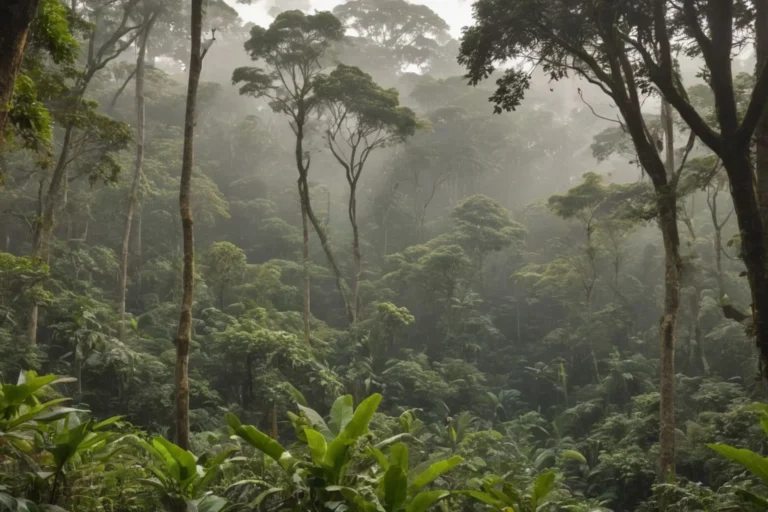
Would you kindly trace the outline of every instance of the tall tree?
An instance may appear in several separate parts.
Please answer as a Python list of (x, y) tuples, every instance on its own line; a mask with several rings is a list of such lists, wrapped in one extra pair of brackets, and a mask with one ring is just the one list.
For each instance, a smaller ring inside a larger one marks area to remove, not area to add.
[(371, 69), (390, 69), (395, 72), (400, 72), (410, 66), (415, 66), (424, 71), (428, 70), (432, 61), (439, 55), (440, 45), (451, 38), (448, 33), (449, 27), (444, 20), (427, 6), (403, 0), (351, 0), (334, 8), (333, 13), (357, 35), (351, 38), (355, 50), (362, 51), (361, 60)]
[(334, 157), (344, 170), (349, 189), (348, 214), (353, 234), (354, 281), (352, 302), (353, 306), (353, 317), (349, 320), (354, 324), (360, 319), (362, 308), (360, 293), (360, 284), (362, 276), (362, 257), (360, 247), (360, 233), (357, 215), (357, 194), (359, 182), (368, 159), (374, 150), (401, 143), (414, 134), (420, 123), (410, 108), (400, 106), (398, 92), (394, 89), (383, 89), (374, 82), (371, 76), (357, 68), (341, 64), (327, 76), (319, 76), (315, 87), (317, 97), (324, 106), (328, 121), (326, 136), (328, 146)]
[(176, 443), (185, 450), (189, 450), (189, 382), (188, 378), (189, 350), (192, 333), (192, 308), (194, 292), (194, 234), (191, 198), (192, 194), (191, 186), (194, 161), (194, 140), (197, 97), (203, 59), (214, 39), (207, 41), (204, 49), (202, 43), (203, 0), (192, 0), (191, 11), (191, 44), (189, 62), (189, 70), (184, 127), (184, 139), (180, 185), (179, 204), (183, 237), (183, 265), (181, 311), (175, 344), (176, 348), (175, 383), (175, 420)]
[[(0, 151), (2, 151), (5, 139), (5, 130), (8, 122), (10, 105), (15, 83), (21, 64), (30, 28), (40, 0), (9, 0), (0, 4)], [(3, 180), (2, 171), (0, 167), (0, 187)]]
[(129, 248), (134, 214), (138, 205), (138, 193), (143, 171), (145, 132), (145, 84), (146, 54), (149, 37), (158, 14), (157, 10), (152, 12), (145, 1), (144, 6), (144, 24), (138, 44), (138, 51), (135, 72), (136, 137), (136, 152), (134, 169), (125, 218), (125, 224), (121, 246), (121, 259), (119, 301), (119, 338), (123, 341), (125, 330), (125, 315)]
[[(86, 100), (85, 95), (91, 82), (97, 74), (129, 47), (137, 37), (139, 26), (130, 24), (139, 0), (128, 0), (116, 4), (112, 0), (96, 6), (88, 12), (96, 22), (88, 25), (88, 47), (83, 68), (61, 99), (56, 115), (62, 123), (63, 133), (60, 151), (44, 193), (42, 193), (46, 177), (40, 179), (41, 192), (40, 217), (34, 224), (32, 255), (48, 262), (56, 212), (66, 195), (68, 168), (79, 158), (89, 153), (98, 155), (92, 166), (93, 174), (106, 171), (116, 173), (119, 169), (110, 155), (112, 151), (121, 149), (128, 143), (130, 136), (126, 137), (124, 131), (126, 127), (96, 112), (94, 103)], [(28, 321), (28, 334), (30, 343), (35, 345), (37, 337), (38, 307), (35, 303), (30, 310)], [(114, 18), (109, 25), (97, 23), (108, 17)], [(104, 34), (99, 31), (107, 25), (112, 29)]]
[[(250, 38), (245, 44), (245, 48), (252, 60), (265, 62), (269, 69), (246, 67), (237, 68), (233, 74), (233, 84), (241, 83), (240, 94), (267, 98), (273, 110), (288, 117), (290, 126), (295, 136), (294, 156), (299, 176), (297, 183), (301, 208), (303, 235), (304, 288), (303, 299), (303, 317), (306, 341), (310, 344), (310, 290), (309, 221), (314, 227), (335, 277), (337, 286), (342, 296), (346, 297), (345, 285), (325, 228), (312, 209), (308, 180), (311, 158), (304, 146), (311, 116), (316, 113), (319, 105), (314, 93), (315, 81), (322, 71), (324, 57), (333, 43), (342, 40), (345, 31), (340, 21), (327, 11), (308, 16), (299, 10), (282, 12), (267, 29), (256, 25), (251, 29)], [(353, 309), (347, 304), (347, 318), (353, 319)]]
[[(572, 73), (595, 85), (613, 100), (621, 115), (623, 127), (631, 138), (640, 164), (651, 180), (656, 194), (656, 206), (665, 249), (665, 293), (663, 313), (660, 322), (662, 382), (661, 388), (660, 479), (664, 482), (674, 474), (675, 462), (674, 389), (674, 349), (680, 302), (681, 276), (683, 269), (677, 220), (677, 186), (685, 158), (678, 169), (668, 169), (646, 125), (642, 110), (643, 100), (651, 92), (633, 64), (631, 52), (616, 27), (626, 20), (626, 13), (617, 12), (612, 2), (595, 3), (589, 0), (514, 0), (502, 3), (492, 0), (477, 0), (474, 5), (476, 24), (465, 30), (462, 42), (460, 62), (467, 66), (470, 83), (476, 84), (485, 79), (495, 70), (495, 64), (501, 61), (518, 61), (542, 63), (554, 79), (562, 78)], [(530, 84), (530, 74), (527, 68), (515, 65), (505, 71), (492, 98), (497, 112), (513, 110), (520, 104)], [(686, 148), (689, 152), (695, 140), (691, 138)]]
[[(764, 373), (768, 371), (768, 223), (768, 191), (768, 170), (764, 144), (765, 127), (761, 124), (768, 99), (768, 52), (768, 27), (765, 1), (753, 1), (754, 9), (747, 8), (740, 2), (713, 0), (673, 2), (653, 0), (650, 7), (624, 5), (610, 9), (605, 14), (611, 21), (615, 35), (637, 58), (638, 71), (648, 77), (691, 129), (693, 133), (721, 159), (730, 182), (730, 190), (741, 235), (743, 256), (751, 289), (754, 331)], [(676, 64), (678, 41), (686, 41), (686, 54), (702, 58), (706, 67), (707, 82), (714, 95), (716, 119), (714, 128), (691, 101), (681, 83)], [(750, 43), (753, 36), (756, 40), (758, 76), (746, 106), (740, 107), (732, 66), (732, 53), (744, 37)], [(758, 167), (753, 166), (751, 155), (752, 140), (758, 127)]]

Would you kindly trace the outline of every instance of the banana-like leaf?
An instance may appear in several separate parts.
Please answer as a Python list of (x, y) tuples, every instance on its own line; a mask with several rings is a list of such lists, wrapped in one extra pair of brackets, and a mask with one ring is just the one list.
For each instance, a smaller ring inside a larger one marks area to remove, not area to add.
[(565, 450), (562, 454), (563, 459), (571, 460), (575, 460), (585, 465), (587, 462), (586, 458), (579, 452), (575, 450)]
[(322, 416), (313, 409), (298, 404), (298, 407), (305, 415), (310, 422), (314, 429), (320, 432), (329, 440), (333, 439), (334, 435), (329, 428)]
[(347, 447), (360, 437), (368, 432), (368, 426), (373, 415), (377, 409), (382, 397), (380, 394), (374, 394), (359, 404), (352, 417), (337, 437), (329, 444), (323, 461), (323, 465), (328, 468), (332, 468), (334, 478), (339, 476), (343, 467), (346, 462), (346, 457)]
[(183, 484), (189, 482), (192, 478), (197, 476), (197, 461), (194, 455), (162, 437), (159, 436), (152, 439), (152, 444), (157, 451), (162, 456), (170, 474), (178, 484)]
[(385, 474), (380, 484), (384, 499), (385, 508), (386, 512), (396, 512), (400, 510), (408, 498), (408, 483), (406, 474), (399, 465), (391, 465)]
[(760, 478), (764, 483), (768, 483), (768, 459), (764, 458), (756, 453), (749, 450), (736, 448), (728, 445), (720, 444), (707, 444), (708, 447), (720, 454), (741, 465)]
[(409, 453), (408, 448), (405, 444), (397, 443), (390, 448), (389, 461), (391, 465), (397, 465), (407, 474), (409, 467)]
[(445, 460), (431, 464), (427, 469), (414, 478), (410, 486), (410, 492), (414, 494), (419, 492), (430, 483), (439, 477), (448, 472), (463, 462), (463, 458), (459, 456), (455, 456)]
[(406, 508), (406, 512), (425, 512), (430, 507), (437, 502), (450, 496), (451, 492), (443, 490), (436, 490), (417, 494)]
[(332, 406), (330, 414), (330, 420), (328, 425), (333, 435), (336, 436), (343, 430), (352, 418), (354, 413), (353, 400), (352, 395), (346, 395), (336, 399)]
[(204, 497), (194, 501), (197, 508), (198, 512), (221, 512), (227, 504), (227, 500), (221, 497), (213, 495), (206, 495)]
[(386, 447), (403, 441), (410, 441), (421, 444), (421, 441), (413, 436), (412, 434), (406, 433), (401, 433), (383, 440), (376, 444), (375, 447), (381, 450)]
[(321, 466), (323, 463), (327, 448), (326, 438), (319, 432), (308, 427), (304, 430), (309, 448), (312, 460), (316, 465)]
[(235, 434), (277, 462), (286, 471), (290, 471), (297, 462), (290, 453), (277, 442), (251, 425), (242, 425), (238, 418), (231, 413), (226, 416), (228, 424)]

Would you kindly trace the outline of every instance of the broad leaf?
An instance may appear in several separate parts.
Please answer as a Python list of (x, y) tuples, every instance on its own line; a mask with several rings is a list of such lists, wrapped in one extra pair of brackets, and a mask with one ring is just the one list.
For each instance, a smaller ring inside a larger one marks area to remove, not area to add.
[(425, 512), (430, 507), (437, 502), (450, 496), (452, 494), (448, 491), (438, 490), (417, 494), (406, 508), (406, 512)]
[(310, 451), (312, 461), (319, 466), (323, 464), (323, 460), (327, 449), (327, 443), (325, 437), (319, 432), (310, 428), (306, 428), (304, 431)]
[(415, 493), (420, 491), (430, 483), (439, 477), (448, 472), (463, 462), (463, 458), (459, 456), (454, 456), (449, 459), (432, 464), (424, 471), (414, 478), (410, 486), (411, 493)]
[(386, 512), (396, 512), (401, 509), (408, 497), (408, 488), (407, 475), (399, 465), (391, 465), (385, 474), (381, 482), (381, 488), (383, 491)]
[(707, 446), (722, 455), (741, 465), (760, 478), (764, 483), (768, 483), (768, 460), (749, 450), (736, 448), (728, 445), (720, 444), (707, 444)]
[(346, 395), (336, 399), (332, 406), (330, 414), (330, 420), (328, 425), (333, 435), (336, 436), (343, 430), (352, 418), (354, 413), (353, 400), (352, 395)]

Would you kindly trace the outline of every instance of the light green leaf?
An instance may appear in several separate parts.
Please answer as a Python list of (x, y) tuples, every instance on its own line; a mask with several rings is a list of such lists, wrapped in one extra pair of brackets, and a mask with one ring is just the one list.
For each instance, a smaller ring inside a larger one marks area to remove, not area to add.
[(768, 483), (768, 460), (749, 450), (736, 448), (725, 444), (707, 444), (707, 446), (723, 456), (741, 465), (760, 478), (764, 483)]
[(587, 462), (586, 458), (579, 452), (575, 450), (565, 450), (562, 454), (563, 459), (571, 460), (575, 460), (585, 465)]
[(319, 432), (310, 428), (306, 428), (304, 432), (306, 436), (312, 460), (318, 466), (322, 465), (325, 454), (327, 450), (327, 443), (325, 437)]
[(385, 474), (381, 482), (381, 487), (383, 491), (384, 495), (385, 508), (387, 512), (396, 512), (401, 509), (408, 497), (408, 487), (407, 476), (400, 466), (396, 465), (391, 465)]
[(459, 456), (454, 456), (449, 459), (431, 464), (428, 468), (413, 479), (410, 488), (411, 493), (415, 493), (420, 491), (430, 483), (439, 477), (448, 472), (463, 462), (463, 458)]
[(406, 512), (424, 512), (431, 506), (437, 502), (450, 496), (451, 494), (449, 491), (439, 490), (421, 493), (416, 495), (406, 508)]
[(353, 398), (351, 395), (346, 395), (336, 399), (331, 407), (329, 426), (330, 430), (334, 436), (338, 435), (346, 426), (352, 418), (354, 413)]

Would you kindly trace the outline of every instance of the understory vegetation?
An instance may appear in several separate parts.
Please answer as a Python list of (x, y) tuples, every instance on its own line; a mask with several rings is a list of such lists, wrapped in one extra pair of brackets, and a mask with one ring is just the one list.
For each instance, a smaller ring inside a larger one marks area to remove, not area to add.
[(768, 359), (768, 147), (768, 8), (760, 1), (477, 0), (463, 33), (417, 0), (348, 0), (323, 11), (303, 0), (260, 2), (120, 0), (41, 0), (0, 7), (0, 477), (0, 512), (68, 511), (269, 512), (601, 512), (766, 511), (768, 505), (768, 400), (764, 383)]

